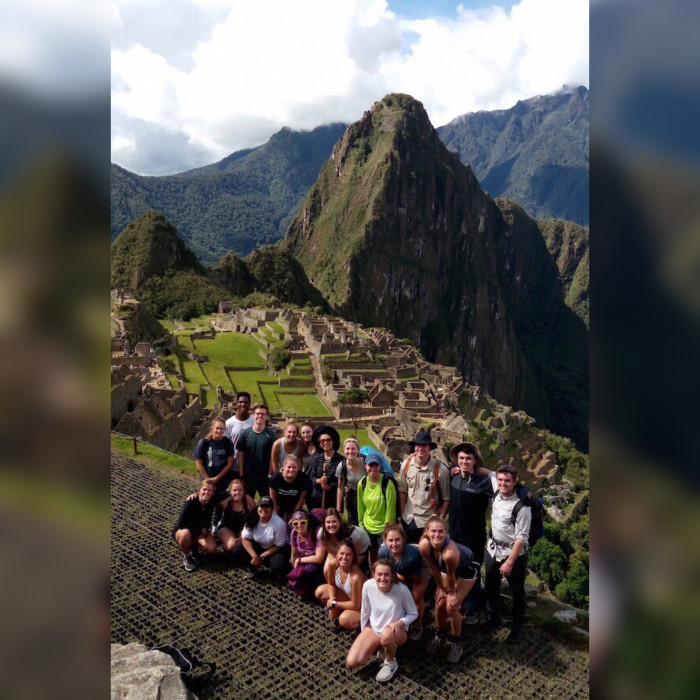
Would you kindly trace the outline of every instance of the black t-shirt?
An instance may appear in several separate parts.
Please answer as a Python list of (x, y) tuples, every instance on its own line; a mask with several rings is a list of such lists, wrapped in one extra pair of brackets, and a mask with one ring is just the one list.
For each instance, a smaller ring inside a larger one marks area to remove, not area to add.
[(271, 477), (269, 486), (276, 491), (279, 514), (283, 519), (287, 520), (293, 513), (302, 492), (311, 490), (311, 483), (309, 477), (303, 473), (298, 473), (293, 481), (290, 483), (285, 480), (281, 472), (277, 472)]
[(260, 433), (256, 433), (252, 427), (244, 430), (240, 435), (237, 444), (237, 450), (245, 453), (244, 461), (243, 478), (248, 480), (255, 479), (263, 479), (268, 475), (272, 448), (277, 437), (270, 427), (265, 427)]
[[(228, 458), (234, 455), (233, 443), (229, 438), (224, 436), (221, 440), (211, 440), (204, 438), (200, 440), (195, 449), (193, 454), (195, 459), (202, 460), (205, 470), (210, 478), (218, 476), (225, 466)], [(217, 482), (216, 487), (217, 491), (225, 490), (235, 474), (230, 469), (225, 476)]]
[(185, 502), (174, 530), (185, 529), (189, 529), (195, 537), (199, 536), (203, 528), (210, 531), (211, 527), (213, 510), (214, 506), (211, 499), (206, 505), (201, 504), (198, 497)]

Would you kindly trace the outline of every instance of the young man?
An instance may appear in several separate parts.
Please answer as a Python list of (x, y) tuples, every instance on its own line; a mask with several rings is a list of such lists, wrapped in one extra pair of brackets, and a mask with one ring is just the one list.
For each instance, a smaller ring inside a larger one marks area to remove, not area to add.
[[(253, 418), (250, 414), (251, 397), (249, 393), (244, 391), (236, 393), (236, 413), (227, 419), (225, 425), (225, 435), (232, 441), (234, 449), (234, 455), (237, 448), (237, 442), (239, 437), (243, 430), (252, 427), (253, 423)], [(235, 458), (233, 463), (232, 472), (236, 478), (240, 476), (237, 458)]]
[[(520, 641), (525, 614), (525, 585), (528, 538), (531, 520), (531, 510), (529, 506), (517, 505), (521, 502), (515, 491), (517, 472), (511, 465), (501, 465), (493, 478), (496, 482), (498, 493), (493, 501), (491, 523), (492, 530), (487, 547), (485, 561), (485, 574), (486, 594), (490, 608), (490, 616), (484, 628), (489, 632), (494, 630), (500, 622), (500, 592), (501, 576), (506, 577), (513, 596), (513, 618), (511, 632), (507, 640), (508, 644)], [(513, 516), (516, 506), (517, 510), (515, 518)]]
[(430, 454), (430, 450), (437, 448), (437, 444), (432, 441), (428, 432), (421, 428), (409, 444), (414, 453), (401, 464), (398, 482), (401, 515), (408, 542), (417, 543), (422, 535), (425, 524), (430, 516), (435, 515), (445, 518), (449, 509), (450, 489), (449, 473), (447, 467)]
[(237, 456), (240, 475), (245, 484), (246, 493), (253, 497), (256, 491), (262, 496), (269, 496), (269, 480), (272, 447), (276, 439), (274, 431), (266, 425), (270, 413), (264, 404), (259, 403), (253, 406), (253, 426), (243, 430), (238, 439), (237, 448)]

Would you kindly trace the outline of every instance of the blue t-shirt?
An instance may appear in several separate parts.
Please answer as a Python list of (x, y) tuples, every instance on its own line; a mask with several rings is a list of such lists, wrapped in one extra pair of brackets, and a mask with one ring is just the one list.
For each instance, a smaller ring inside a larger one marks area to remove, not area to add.
[[(228, 437), (224, 437), (220, 440), (209, 440), (205, 438), (201, 439), (197, 445), (193, 454), (194, 458), (202, 460), (204, 468), (210, 478), (216, 477), (223, 470), (229, 457), (233, 455), (234, 451), (232, 442)], [(224, 491), (234, 476), (231, 469), (229, 472), (217, 482), (216, 486), (218, 491)]]
[[(403, 576), (419, 576), (423, 565), (423, 558), (416, 544), (405, 544), (403, 549), (402, 556), (396, 567), (397, 573)], [(385, 558), (394, 561), (387, 545), (382, 545), (378, 551), (378, 559)]]

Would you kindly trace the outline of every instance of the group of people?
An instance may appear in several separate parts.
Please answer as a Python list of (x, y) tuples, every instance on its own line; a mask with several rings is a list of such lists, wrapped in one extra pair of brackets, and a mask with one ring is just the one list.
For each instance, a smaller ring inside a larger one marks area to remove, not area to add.
[[(428, 589), (435, 588), (435, 630), (425, 648), (430, 654), (444, 648), (447, 662), (456, 663), (461, 655), (462, 623), (477, 624), (479, 609), (489, 609), (484, 631), (491, 632), (500, 625), (500, 583), (505, 575), (513, 594), (513, 620), (508, 642), (519, 642), (525, 615), (526, 556), (531, 518), (530, 508), (516, 490), (517, 473), (511, 465), (502, 465), (494, 472), (486, 469), (479, 448), (463, 441), (449, 450), (450, 468), (430, 453), (438, 447), (422, 428), (409, 443), (412, 451), (395, 474), (383, 454), (348, 437), (340, 455), (340, 436), (333, 427), (288, 421), (279, 440), (268, 424), (268, 409), (260, 403), (250, 407), (250, 396), (243, 391), (237, 395), (236, 413), (226, 421), (215, 417), (208, 435), (199, 442), (193, 454), (202, 480), (198, 492), (187, 499), (173, 532), (188, 572), (198, 569), (194, 553), (214, 554), (218, 541), (235, 563), (246, 567), (246, 578), (265, 568), (302, 598), (316, 599), (325, 606), (331, 624), (356, 634), (346, 662), (350, 669), (366, 664), (376, 652), (381, 664), (376, 680), (387, 681), (397, 672), (396, 649), (410, 639), (421, 640)], [(487, 538), (486, 515), (491, 503), (491, 533)], [(485, 567), (485, 592), (481, 582), (482, 563)]]

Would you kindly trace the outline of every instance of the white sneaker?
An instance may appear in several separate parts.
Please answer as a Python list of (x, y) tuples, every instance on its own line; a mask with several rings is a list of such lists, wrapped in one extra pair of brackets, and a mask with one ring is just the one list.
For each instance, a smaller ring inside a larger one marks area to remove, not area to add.
[(390, 680), (394, 675), (398, 668), (398, 664), (396, 660), (390, 662), (384, 661), (379, 671), (376, 676), (376, 680), (379, 682), (386, 682)]
[(448, 644), (448, 651), (446, 657), (447, 662), (452, 664), (458, 662), (462, 654), (462, 646), (457, 643), (453, 642)]

